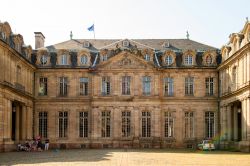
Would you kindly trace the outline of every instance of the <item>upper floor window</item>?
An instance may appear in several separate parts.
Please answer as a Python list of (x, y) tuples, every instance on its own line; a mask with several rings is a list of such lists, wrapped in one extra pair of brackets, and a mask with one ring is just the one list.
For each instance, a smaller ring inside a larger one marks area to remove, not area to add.
[(144, 58), (146, 61), (150, 61), (150, 55), (149, 54), (145, 54)]
[(209, 78), (205, 78), (206, 88), (206, 94), (207, 96), (211, 96), (214, 95), (214, 81), (212, 77), (207, 77)]
[(165, 61), (166, 65), (171, 65), (173, 62), (172, 56), (168, 55), (165, 57)]
[(167, 77), (165, 78), (164, 79), (164, 92), (165, 96), (173, 96), (174, 91), (173, 86), (173, 78)]
[(68, 63), (67, 55), (62, 55), (61, 58), (61, 65), (67, 65)]
[(211, 54), (210, 56), (209, 54), (206, 58), (206, 64), (208, 65), (212, 65), (213, 61)]
[(2, 36), (3, 40), (6, 40), (6, 36), (5, 32), (2, 32)]
[(80, 61), (81, 59), (81, 64), (86, 65), (88, 62), (88, 57), (85, 55), (81, 56), (81, 57)]
[(101, 56), (101, 61), (107, 61), (108, 57), (108, 56), (109, 55), (105, 54)]
[(42, 65), (46, 65), (48, 60), (47, 56), (46, 55), (42, 55), (40, 59), (41, 66)]
[(103, 77), (102, 80), (102, 95), (110, 95), (111, 86), (110, 83), (110, 77), (106, 76), (107, 77)]
[(143, 94), (146, 95), (150, 95), (151, 89), (151, 77), (149, 76), (144, 76), (143, 79)]
[(131, 77), (129, 76), (123, 76), (122, 79), (122, 94), (125, 95), (130, 95), (130, 83)]
[(59, 91), (60, 96), (67, 96), (68, 90), (68, 78), (66, 77), (60, 77), (60, 93)]
[(194, 78), (192, 77), (188, 77), (186, 78), (185, 79), (185, 95), (193, 95), (194, 93)]
[(191, 55), (187, 55), (184, 57), (184, 61), (185, 65), (193, 65), (193, 56)]
[(19, 66), (17, 66), (16, 77), (17, 83), (21, 83), (21, 67)]
[(237, 83), (237, 70), (236, 65), (234, 68), (233, 66), (232, 73), (232, 83), (235, 84)]
[(84, 96), (88, 95), (88, 78), (83, 78), (85, 77), (81, 78), (80, 79), (80, 95), (84, 95)]
[(41, 77), (39, 80), (39, 95), (43, 96), (47, 95), (47, 78), (45, 77)]

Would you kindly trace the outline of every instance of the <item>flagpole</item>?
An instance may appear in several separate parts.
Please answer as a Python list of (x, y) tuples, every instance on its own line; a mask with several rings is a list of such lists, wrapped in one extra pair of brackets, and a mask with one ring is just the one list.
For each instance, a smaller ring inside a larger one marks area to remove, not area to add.
[(95, 38), (95, 30), (93, 31), (94, 35), (94, 40)]

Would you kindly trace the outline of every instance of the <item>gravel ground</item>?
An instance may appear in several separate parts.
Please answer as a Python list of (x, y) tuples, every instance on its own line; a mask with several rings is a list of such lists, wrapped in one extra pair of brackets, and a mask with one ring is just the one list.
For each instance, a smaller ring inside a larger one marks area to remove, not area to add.
[(102, 165), (107, 166), (154, 166), (158, 166), (162, 165), (167, 166), (250, 166), (250, 153), (229, 152), (223, 151), (204, 152), (200, 151), (184, 150), (175, 149), (171, 150), (161, 149), (127, 149), (86, 149), (84, 150), (54, 150), (43, 152), (18, 152), (0, 153), (0, 165), (42, 165), (46, 166), (51, 165), (58, 165), (62, 166), (67, 165), (82, 165), (80, 166), (89, 165), (98, 166)]

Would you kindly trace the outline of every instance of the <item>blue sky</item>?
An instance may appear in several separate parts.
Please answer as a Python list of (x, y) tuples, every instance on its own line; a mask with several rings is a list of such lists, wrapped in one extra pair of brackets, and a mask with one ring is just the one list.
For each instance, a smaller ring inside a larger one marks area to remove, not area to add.
[(6, 0), (1, 2), (0, 16), (0, 20), (9, 22), (14, 33), (21, 33), (24, 37), (25, 43), (34, 46), (34, 32), (40, 31), (46, 36), (45, 45), (49, 45), (69, 40), (70, 31), (73, 31), (73, 38), (78, 39), (93, 39), (93, 33), (87, 31), (87, 27), (91, 26), (95, 22), (95, 28), (96, 38), (118, 39), (155, 38), (186, 38), (186, 31), (188, 30), (190, 35), (190, 39), (219, 48), (228, 42), (228, 37), (230, 33), (239, 32), (243, 27), (245, 23), (246, 17), (250, 16), (250, 1), (248, 0), (163, 0), (59, 0), (43, 0), (39, 1), (31, 0)]

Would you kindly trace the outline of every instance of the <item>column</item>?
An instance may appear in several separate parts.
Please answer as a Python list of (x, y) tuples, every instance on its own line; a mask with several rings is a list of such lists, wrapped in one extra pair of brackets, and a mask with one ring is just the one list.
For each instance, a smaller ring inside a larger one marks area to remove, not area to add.
[(228, 137), (227, 136), (229, 142), (230, 141), (232, 140), (232, 124), (231, 109), (231, 105), (228, 105), (227, 108), (227, 131), (228, 135), (227, 133)]
[(134, 117), (133, 115), (134, 119), (134, 137), (139, 137), (140, 135), (140, 113), (139, 109), (135, 107), (135, 109), (133, 113), (134, 113)]
[(236, 104), (234, 104), (233, 111), (233, 119), (234, 121), (233, 126), (234, 124), (233, 129), (233, 133), (234, 131), (233, 135), (234, 141), (238, 141), (238, 109)]
[(5, 140), (9, 140), (9, 141), (11, 140), (12, 130), (12, 103), (11, 101), (7, 99), (3, 99), (3, 108), (4, 112), (3, 114), (4, 118), (3, 125), (4, 130), (3, 135)]
[(140, 77), (136, 72), (134, 75), (134, 95), (137, 96), (139, 95), (139, 90), (140, 86), (139, 88), (139, 83), (141, 80), (140, 81)]
[(15, 131), (16, 129), (15, 134), (15, 140), (18, 141), (19, 141), (20, 137), (20, 129), (19, 131), (20, 123), (20, 106), (18, 106), (20, 105), (16, 106), (16, 120)]
[(242, 112), (242, 140), (246, 140), (246, 128), (247, 130), (246, 125), (246, 111), (247, 113), (246, 106), (246, 101), (244, 98), (241, 102)]
[(162, 123), (161, 122), (161, 118), (160, 114), (161, 114), (160, 110), (157, 106), (153, 112), (154, 122), (154, 131), (152, 131), (153, 136), (157, 137), (161, 137), (161, 133), (160, 126)]
[(222, 117), (222, 128), (221, 132), (222, 130), (221, 135), (223, 140), (227, 140), (227, 120), (226, 111), (226, 107), (222, 107), (221, 115)]
[(32, 123), (33, 119), (32, 112), (32, 108), (30, 107), (26, 107), (26, 122), (27, 120), (26, 126), (27, 130), (26, 128), (26, 134), (27, 138), (26, 136), (27, 139), (32, 139)]
[(246, 100), (246, 110), (247, 116), (246, 120), (247, 126), (246, 124), (247, 130), (247, 140), (250, 141), (250, 100), (248, 97)]
[(111, 111), (113, 111), (113, 124), (110, 124), (113, 126), (113, 130), (112, 132), (113, 138), (117, 139), (117, 138), (121, 137), (121, 129), (120, 131), (121, 127), (120, 128), (121, 120), (121, 114), (119, 109), (117, 108), (115, 108)]
[(22, 110), (21, 108), (21, 115), (22, 113), (21, 118), (21, 140), (26, 140), (27, 138), (26, 131), (27, 133), (26, 129), (27, 131), (27, 124), (26, 126), (27, 122), (27, 115), (26, 117), (27, 107), (23, 105), (21, 106)]

